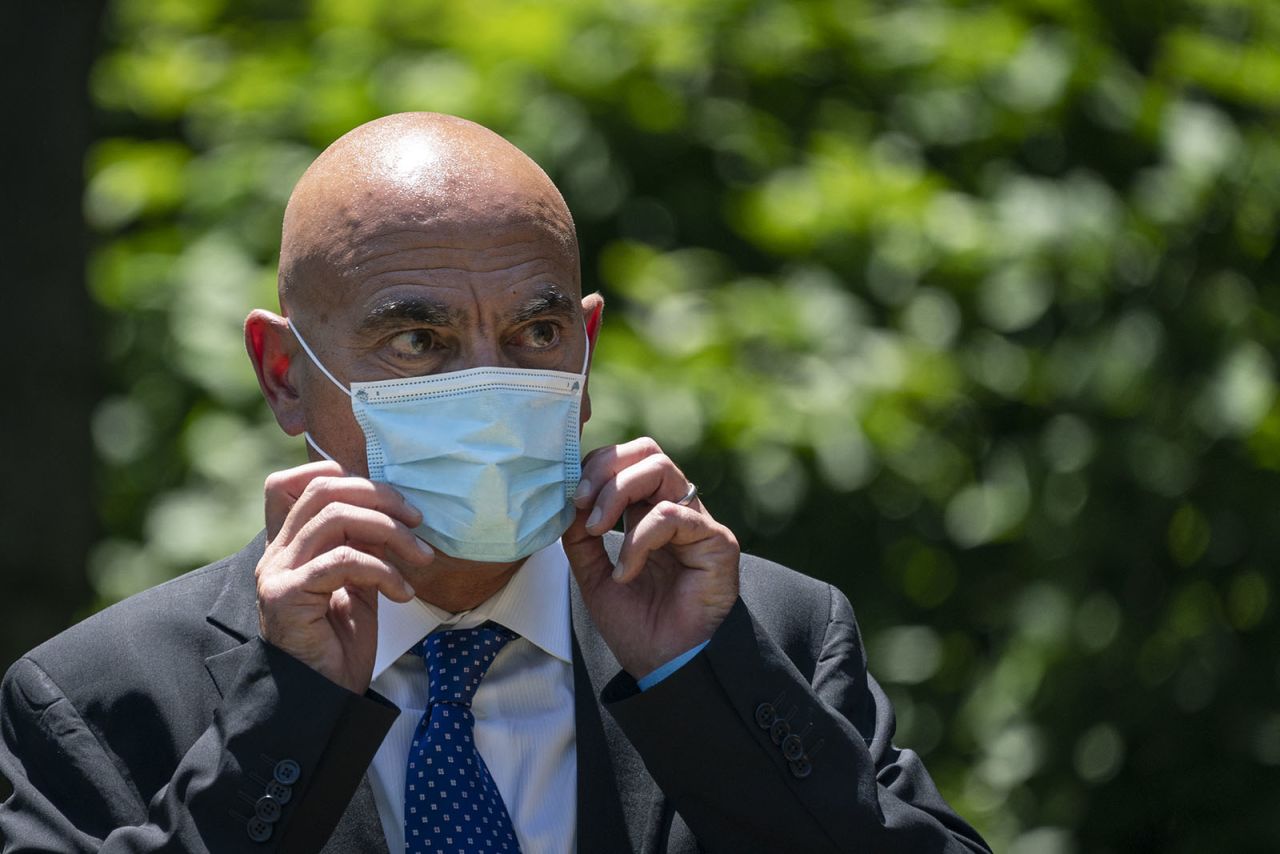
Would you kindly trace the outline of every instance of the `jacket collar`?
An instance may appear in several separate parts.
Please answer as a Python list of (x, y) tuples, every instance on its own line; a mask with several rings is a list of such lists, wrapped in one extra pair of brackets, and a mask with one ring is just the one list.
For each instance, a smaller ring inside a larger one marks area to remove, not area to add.
[[(621, 671), (621, 666), (596, 629), (576, 581), (570, 584), (575, 681), (576, 731), (578, 766), (577, 850), (584, 852), (605, 851), (641, 851), (664, 820), (666, 802), (640, 756), (610, 714), (605, 713), (601, 697), (603, 690)], [(616, 562), (623, 535), (609, 532), (603, 539), (611, 560)]]

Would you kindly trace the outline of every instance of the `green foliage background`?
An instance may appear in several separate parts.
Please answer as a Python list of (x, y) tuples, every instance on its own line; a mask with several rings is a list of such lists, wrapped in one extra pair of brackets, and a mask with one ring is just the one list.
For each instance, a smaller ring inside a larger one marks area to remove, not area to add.
[(279, 221), (291, 184), (317, 151), (354, 125), (390, 111), (435, 110), (468, 116), (506, 135), (542, 164), (562, 188), (581, 230), (585, 282), (608, 297), (587, 446), (650, 433), (683, 465), (747, 548), (838, 583), (855, 601), (876, 673), (899, 707), (899, 743), (921, 752), (948, 799), (1002, 851), (1275, 851), (1280, 840), (1280, 724), (1275, 575), (1280, 529), (1274, 522), (1280, 435), (1274, 356), (1280, 333), (1275, 234), (1280, 208), (1280, 5), (1266, 0), (941, 2), (936, 0), (562, 0), (542, 3), (489, 0), (115, 0), (91, 86), (101, 132), (90, 156), (85, 212), (99, 237), (89, 276), (104, 321), (104, 366), (112, 389), (93, 419), (105, 537), (92, 558), (92, 582), (104, 603), (238, 548), (261, 526), (261, 480), (304, 456), (261, 406), (239, 330), (248, 308), (273, 305)]

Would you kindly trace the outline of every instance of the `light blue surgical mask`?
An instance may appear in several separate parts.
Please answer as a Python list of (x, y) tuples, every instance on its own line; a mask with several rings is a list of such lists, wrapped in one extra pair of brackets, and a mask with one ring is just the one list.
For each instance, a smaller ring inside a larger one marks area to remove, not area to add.
[[(453, 557), (484, 562), (508, 562), (521, 559), (558, 540), (576, 515), (572, 500), (580, 476), (579, 411), (587, 364), (585, 355), (581, 373), (485, 367), (419, 377), (343, 384), (321, 363), (293, 324), (289, 323), (299, 343), (318, 368), (351, 399), (354, 415), (364, 434), (370, 480), (389, 483), (424, 515), (416, 534), (437, 549)], [(305, 438), (318, 453), (332, 460), (307, 433)]]

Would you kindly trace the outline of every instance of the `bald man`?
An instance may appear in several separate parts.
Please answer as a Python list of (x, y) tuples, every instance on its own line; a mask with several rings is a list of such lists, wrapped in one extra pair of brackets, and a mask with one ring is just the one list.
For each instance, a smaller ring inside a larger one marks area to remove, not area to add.
[(679, 467), (649, 438), (595, 450), (579, 461), (577, 435), (590, 414), (589, 365), (604, 306), (599, 294), (582, 295), (575, 230), (569, 211), (547, 175), (508, 142), (474, 123), (435, 114), (404, 114), (370, 122), (333, 143), (299, 180), (285, 214), (279, 275), (281, 314), (255, 309), (245, 323), (246, 344), (263, 393), (285, 433), (306, 437), (312, 462), (271, 475), (265, 487), (266, 531), (240, 552), (112, 607), (46, 643), (15, 664), (3, 681), (0, 770), (16, 789), (0, 810), (2, 851), (521, 851), (525, 852), (984, 851), (982, 840), (946, 806), (914, 753), (892, 746), (892, 707), (868, 673), (851, 607), (838, 590), (740, 553), (732, 532), (717, 523)]

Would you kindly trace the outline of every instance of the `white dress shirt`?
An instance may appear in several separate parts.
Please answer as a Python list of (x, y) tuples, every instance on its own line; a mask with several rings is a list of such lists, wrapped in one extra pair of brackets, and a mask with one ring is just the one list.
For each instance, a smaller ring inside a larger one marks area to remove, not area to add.
[(568, 561), (558, 541), (529, 557), (501, 591), (472, 610), (453, 615), (417, 599), (401, 605), (379, 596), (378, 646), (371, 687), (401, 709), (370, 765), (369, 780), (391, 854), (404, 851), (404, 805), (405, 771), (412, 738), (427, 705), (428, 681), (423, 659), (406, 651), (435, 629), (471, 628), (492, 620), (519, 634), (499, 652), (474, 696), (475, 742), (508, 809), (523, 854), (559, 854), (575, 851), (577, 795), (574, 684), (571, 641)]

